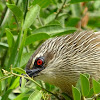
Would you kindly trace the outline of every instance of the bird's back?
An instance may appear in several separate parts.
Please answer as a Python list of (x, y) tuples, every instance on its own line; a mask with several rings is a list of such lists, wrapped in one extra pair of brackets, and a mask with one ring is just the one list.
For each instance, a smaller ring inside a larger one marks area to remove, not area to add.
[[(55, 85), (56, 85), (62, 89), (62, 91), (67, 92), (69, 94), (71, 94), (71, 86), (76, 84), (77, 81), (79, 77), (80, 73), (88, 73), (93, 77), (96, 79), (98, 79), (100, 76), (100, 32), (87, 31), (83, 31), (81, 32), (75, 32), (74, 34), (70, 34), (65, 36), (57, 37), (56, 38), (47, 40), (44, 44), (48, 50), (54, 52), (55, 58), (54, 58), (50, 61), (48, 65), (52, 66), (54, 66), (50, 68), (46, 68), (49, 69), (46, 71), (52, 70), (54, 70), (54, 72), (52, 71), (52, 72), (56, 78), (57, 79), (53, 79), (51, 83)], [(47, 82), (49, 82), (48, 80)]]

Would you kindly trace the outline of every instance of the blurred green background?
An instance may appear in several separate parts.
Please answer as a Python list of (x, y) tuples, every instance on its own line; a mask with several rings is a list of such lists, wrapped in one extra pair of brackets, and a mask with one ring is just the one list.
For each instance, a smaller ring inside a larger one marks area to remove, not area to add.
[[(10, 71), (10, 67), (12, 66), (14, 72), (18, 74), (22, 74), (22, 72), (20, 68), (25, 69), (25, 67), (29, 59), (34, 52), (38, 47), (42, 43), (47, 39), (53, 37), (72, 33), (77, 30), (90, 30), (99, 31), (100, 29), (100, 1), (98, 0), (46, 0), (0, 0), (0, 100), (56, 100), (55, 96), (43, 90), (33, 83), (31, 82), (27, 82), (27, 84), (23, 78), (23, 84), (20, 88), (19, 85), (19, 77), (11, 76), (9, 78), (9, 74), (5, 75), (3, 74), (2, 69), (4, 69), (8, 71)], [(55, 94), (59, 94), (60, 92), (59, 88), (56, 87), (47, 83), (45, 83), (42, 81), (37, 81), (41, 86), (45, 88), (49, 91)], [(63, 93), (64, 94), (60, 94), (67, 100), (71, 100), (67, 98), (67, 94)], [(75, 99), (80, 100), (80, 95), (79, 98)], [(73, 90), (75, 89), (74, 87)]]

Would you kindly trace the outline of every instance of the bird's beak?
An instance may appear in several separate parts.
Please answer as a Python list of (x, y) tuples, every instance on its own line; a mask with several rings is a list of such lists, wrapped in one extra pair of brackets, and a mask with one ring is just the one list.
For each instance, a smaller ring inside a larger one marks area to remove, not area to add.
[(38, 68), (34, 69), (28, 70), (26, 68), (26, 72), (29, 76), (34, 78), (34, 77), (38, 76), (38, 73), (44, 69), (42, 68)]
[[(25, 70), (28, 75), (29, 76), (35, 78), (33, 77), (40, 76), (37, 74), (40, 74), (38, 73), (44, 69), (43, 67), (41, 68), (35, 68), (30, 70), (28, 69)], [(20, 78), (20, 85), (21, 87), (22, 79), (22, 78)], [(28, 81), (28, 80), (27, 79), (27, 81)]]

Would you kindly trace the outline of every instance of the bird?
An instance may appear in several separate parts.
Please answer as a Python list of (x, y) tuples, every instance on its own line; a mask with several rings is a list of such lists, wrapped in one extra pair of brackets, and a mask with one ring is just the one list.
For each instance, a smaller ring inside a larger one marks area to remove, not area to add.
[(86, 73), (91, 74), (89, 75), (97, 80), (100, 78), (100, 31), (96, 32), (89, 30), (84, 30), (82, 31), (77, 31), (71, 34), (55, 37), (49, 39), (40, 45), (30, 58), (26, 66), (26, 72), (30, 77), (34, 77), (34, 79), (38, 80), (42, 80), (45, 82), (49, 83), (58, 87), (62, 90), (61, 91), (66, 93), (70, 96), (72, 96), (72, 85), (75, 86), (79, 78), (81, 73)]

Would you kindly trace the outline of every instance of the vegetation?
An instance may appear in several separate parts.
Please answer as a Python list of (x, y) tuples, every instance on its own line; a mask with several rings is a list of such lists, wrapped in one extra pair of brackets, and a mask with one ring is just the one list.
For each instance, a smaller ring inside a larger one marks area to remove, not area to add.
[[(55, 86), (49, 84), (42, 81), (35, 81), (31, 78), (27, 76), (21, 74), (25, 74), (24, 70), (27, 63), (30, 57), (42, 42), (49, 38), (66, 34), (72, 33), (77, 30), (81, 30), (83, 29), (88, 30), (92, 30), (96, 31), (100, 30), (100, 1), (92, 0), (10, 0), (4, 1), (6, 0), (1, 0), (0, 3), (0, 100), (54, 100), (59, 99), (58, 96), (60, 92), (59, 88)], [(93, 85), (94, 86), (90, 87), (89, 78), (91, 77), (87, 74), (81, 74), (79, 79), (76, 85), (76, 87), (72, 86), (73, 96), (74, 100), (81, 100), (82, 97), (83, 99), (84, 100), (100, 100), (99, 95), (100, 97), (100, 83), (98, 82), (94, 79), (92, 79), (92, 83)], [(63, 93), (60, 95), (62, 96), (67, 100), (72, 99), (68, 97), (67, 94)], [(19, 83), (19, 81), (21, 76), (22, 78), (22, 84), (20, 88)], [(31, 80), (27, 82), (26, 83), (26, 79)]]

